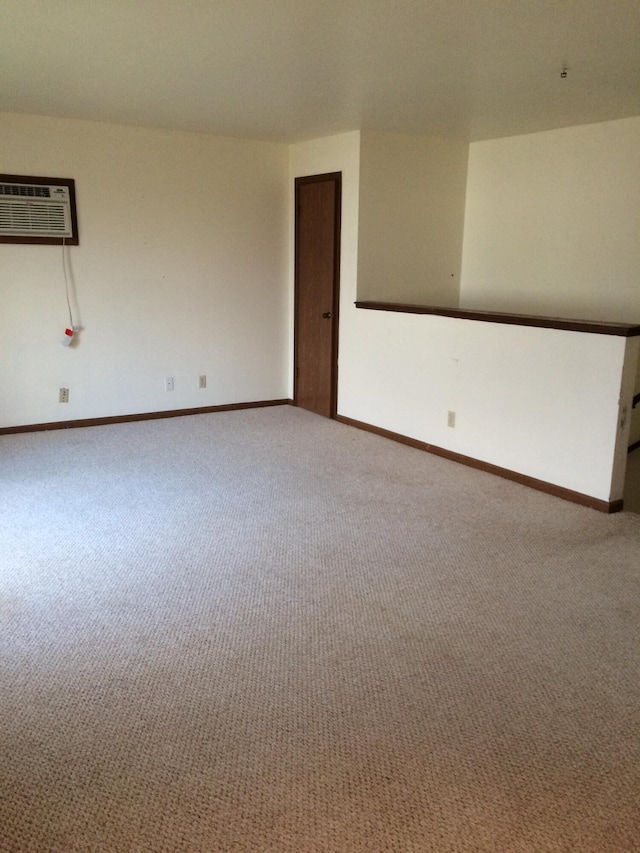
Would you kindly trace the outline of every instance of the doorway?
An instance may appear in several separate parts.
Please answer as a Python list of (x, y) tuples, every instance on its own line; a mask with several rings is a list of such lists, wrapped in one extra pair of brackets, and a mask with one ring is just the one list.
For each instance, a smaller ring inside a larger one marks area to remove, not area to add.
[(295, 182), (295, 295), (294, 328), (294, 404), (326, 417), (335, 418), (337, 412), (338, 349), (340, 238), (341, 206), (341, 172), (297, 178)]

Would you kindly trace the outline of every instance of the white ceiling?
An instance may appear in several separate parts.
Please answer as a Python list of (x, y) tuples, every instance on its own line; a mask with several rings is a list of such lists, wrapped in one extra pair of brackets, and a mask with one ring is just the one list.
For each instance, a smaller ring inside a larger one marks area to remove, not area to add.
[[(476, 140), (640, 114), (640, 0), (267, 0), (0, 0), (0, 110), (61, 116), (291, 142), (357, 129), (459, 136)], [(567, 77), (559, 76), (566, 63)]]

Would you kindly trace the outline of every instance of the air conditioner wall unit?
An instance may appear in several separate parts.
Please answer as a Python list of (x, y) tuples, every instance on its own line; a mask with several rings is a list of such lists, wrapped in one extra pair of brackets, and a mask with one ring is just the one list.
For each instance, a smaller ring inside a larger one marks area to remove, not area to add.
[(0, 174), (0, 243), (64, 244), (79, 245), (75, 193), (75, 183), (73, 179), (36, 177)]

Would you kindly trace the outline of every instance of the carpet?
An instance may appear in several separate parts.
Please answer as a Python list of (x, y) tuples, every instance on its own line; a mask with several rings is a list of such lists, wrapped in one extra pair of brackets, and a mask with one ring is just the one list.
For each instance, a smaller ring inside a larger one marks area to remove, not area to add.
[(288, 406), (0, 437), (0, 849), (5, 853), (395, 853), (483, 851), (601, 853), (640, 850), (640, 515), (603, 514)]

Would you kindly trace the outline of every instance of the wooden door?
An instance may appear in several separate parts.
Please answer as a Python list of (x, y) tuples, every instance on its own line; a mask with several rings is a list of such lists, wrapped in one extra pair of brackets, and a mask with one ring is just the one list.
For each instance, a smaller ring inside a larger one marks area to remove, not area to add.
[(294, 338), (294, 404), (327, 417), (335, 417), (337, 409), (337, 376), (341, 188), (341, 172), (295, 179), (295, 315)]

